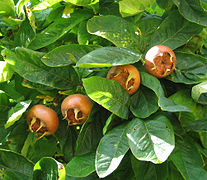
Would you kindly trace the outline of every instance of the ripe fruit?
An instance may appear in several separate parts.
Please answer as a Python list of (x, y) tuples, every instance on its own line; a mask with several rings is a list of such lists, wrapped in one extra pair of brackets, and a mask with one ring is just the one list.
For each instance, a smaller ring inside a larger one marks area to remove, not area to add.
[(146, 54), (145, 59), (145, 67), (146, 71), (156, 77), (161, 78), (165, 77), (171, 74), (174, 70), (176, 66), (176, 57), (174, 53), (169, 47), (162, 45), (155, 45), (157, 46), (153, 46), (151, 49), (150, 48)]
[(33, 132), (34, 132), (42, 134), (37, 140), (43, 137), (43, 136), (52, 134), (57, 130), (59, 123), (59, 121), (56, 112), (50, 108), (47, 107), (43, 105), (39, 104), (32, 107), (29, 111), (27, 115), (27, 121), (29, 125), (29, 129)]
[(113, 67), (108, 71), (107, 78), (107, 79), (111, 79), (117, 81), (128, 93), (129, 94), (131, 95), (136, 92), (139, 87), (140, 83), (140, 76), (139, 72), (135, 66), (131, 65), (122, 65), (120, 66)]
[(71, 125), (82, 124), (87, 120), (90, 113), (91, 112), (92, 104), (90, 100), (87, 96), (80, 94), (72, 94), (74, 95), (70, 95), (63, 100), (61, 107), (62, 114), (64, 118), (65, 119), (69, 121), (67, 122)]

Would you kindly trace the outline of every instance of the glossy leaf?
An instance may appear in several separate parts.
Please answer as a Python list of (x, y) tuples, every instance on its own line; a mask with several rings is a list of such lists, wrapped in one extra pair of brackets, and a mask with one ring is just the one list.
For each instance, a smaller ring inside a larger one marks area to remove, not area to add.
[(9, 110), (10, 107), (8, 106), (10, 105), (9, 102), (9, 98), (6, 94), (6, 93), (0, 90), (0, 112), (5, 112), (3, 111)]
[(66, 171), (67, 175), (75, 177), (85, 177), (89, 175), (90, 174), (95, 171), (95, 153), (90, 153), (92, 154), (87, 154), (79, 156), (77, 156), (73, 157), (71, 161), (66, 165)]
[(141, 86), (137, 92), (131, 97), (131, 104), (130, 109), (134, 115), (135, 116), (140, 118), (144, 118), (149, 117), (149, 116), (157, 111), (159, 107), (158, 104), (158, 98), (154, 92), (148, 88)]
[(2, 82), (10, 80), (13, 75), (14, 72), (10, 64), (4, 61), (0, 61), (0, 82)]
[(126, 132), (127, 128), (126, 124), (122, 124), (124, 125), (121, 125), (108, 132), (101, 140), (97, 149), (96, 156), (95, 164), (96, 170), (97, 173), (100, 178), (103, 178), (107, 176), (113, 172), (119, 165), (124, 156), (128, 150), (129, 148), (127, 141)]
[(162, 163), (162, 162), (166, 161), (169, 155), (170, 155), (174, 148), (175, 144), (174, 133), (173, 128), (170, 122), (166, 117), (162, 115), (158, 115), (152, 119), (145, 121), (138, 119), (139, 118), (134, 119), (129, 123), (128, 128), (127, 134), (129, 146), (133, 154), (137, 159), (146, 161), (150, 161), (156, 164)]
[(16, 48), (16, 54), (9, 50), (5, 50), (3, 53), (5, 57), (6, 54), (6, 56), (5, 60), (12, 65), (14, 65), (12, 67), (19, 75), (28, 80), (32, 82), (34, 82), (48, 86), (59, 89), (70, 89), (74, 87), (78, 82), (79, 81), (77, 78), (75, 70), (71, 67), (55, 68), (50, 68), (44, 65), (40, 60), (43, 54), (29, 49), (21, 48)]
[(35, 39), (30, 43), (29, 48), (35, 50), (39, 49), (48, 45), (54, 42), (64, 35), (65, 34), (75, 26), (86, 19), (90, 18), (91, 14), (87, 11), (78, 11), (73, 13), (72, 13), (70, 17), (68, 18), (62, 18), (62, 17), (57, 19), (50, 25), (45, 29), (38, 34), (37, 35)]
[(34, 168), (33, 179), (36, 180), (43, 179), (41, 180), (45, 179), (58, 180), (58, 165), (54, 159), (47, 157), (45, 157), (41, 159), (35, 164)]
[(185, 127), (186, 130), (190, 131), (203, 132), (201, 131), (206, 132), (207, 132), (207, 120), (205, 119), (201, 120), (199, 120), (195, 121), (189, 125)]
[(49, 8), (55, 4), (61, 2), (61, 0), (42, 0), (44, 1), (40, 1), (40, 3), (32, 7), (32, 11), (39, 11)]
[(193, 86), (191, 94), (193, 99), (198, 103), (206, 105), (207, 103), (207, 81), (204, 82), (197, 85)]
[(19, 103), (14, 107), (10, 109), (8, 115), (8, 119), (5, 125), (5, 128), (7, 128), (14, 124), (14, 123), (20, 119), (22, 115), (27, 109), (31, 103), (33, 101), (29, 100), (27, 101), (23, 101)]
[(94, 34), (98, 36), (100, 36), (110, 41), (118, 47), (133, 49), (137, 50), (136, 49), (136, 45), (138, 38), (139, 33), (137, 27), (132, 24), (128, 22), (124, 19), (123, 18), (111, 15), (106, 15), (108, 16), (99, 16), (91, 18), (88, 22), (88, 25), (87, 23), (89, 33)]
[(4, 177), (8, 179), (16, 179), (21, 180), (19, 179), (25, 180), (30, 179), (32, 178), (33, 170), (33, 163), (27, 159), (23, 156), (17, 153), (10, 151), (11, 150), (0, 149), (0, 167), (3, 168), (4, 168), (4, 170), (0, 172), (2, 177), (2, 174), (4, 174)]
[(171, 49), (175, 49), (183, 45), (195, 34), (199, 33), (202, 29), (202, 27), (196, 24), (194, 24), (184, 19), (177, 11), (173, 11), (167, 16), (157, 29), (151, 36), (151, 46), (162, 44), (167, 46), (171, 48)]
[(203, 168), (203, 164), (201, 156), (193, 141), (187, 138), (185, 138), (183, 142), (183, 140), (177, 140), (176, 144), (175, 148), (176, 147), (172, 154), (170, 158), (178, 169), (182, 175), (184, 179), (188, 180), (192, 180), (196, 179), (198, 180), (202, 180), (207, 178), (207, 173)]
[(1, 0), (0, 3), (0, 17), (3, 16), (7, 16), (7, 17), (11, 16), (14, 17), (15, 13), (15, 5), (13, 0)]
[(172, 75), (169, 76), (169, 79), (174, 82), (178, 83), (193, 84), (202, 82), (207, 80), (207, 58), (197, 55), (190, 53), (180, 52), (176, 52), (176, 56), (177, 60), (176, 68), (172, 74)]
[(142, 161), (138, 160), (133, 156), (131, 156), (131, 162), (133, 171), (135, 175), (136, 179), (142, 179), (144, 177), (145, 180), (152, 180), (150, 179), (159, 180), (167, 180), (168, 174), (168, 165), (167, 163), (157, 164), (156, 165), (150, 162)]
[(15, 41), (16, 46), (25, 47), (27, 47), (31, 41), (35, 38), (35, 33), (31, 25), (30, 26), (30, 22), (28, 18), (26, 18), (21, 24), (19, 30), (15, 36), (14, 43)]
[(66, 0), (66, 1), (79, 6), (85, 6), (90, 4), (94, 2), (94, 0)]
[(108, 67), (122, 65), (131, 64), (137, 62), (141, 59), (141, 55), (140, 54), (128, 49), (115, 47), (101, 47), (103, 48), (99, 48), (89, 53), (84, 56), (77, 62), (76, 66), (78, 67), (87, 68), (104, 67)]
[(187, 19), (192, 22), (194, 22), (201, 25), (206, 26), (207, 26), (207, 14), (206, 9), (203, 8), (201, 2), (201, 0), (173, 0), (173, 1), (176, 5), (178, 8), (180, 13)]
[(45, 65), (52, 67), (66, 66), (72, 64), (76, 63), (81, 57), (94, 50), (97, 48), (98, 48), (98, 46), (88, 45), (77, 45), (73, 44), (75, 45), (64, 45), (54, 49), (43, 56), (41, 60)]
[(154, 0), (144, 0), (140, 1), (134, 0), (123, 0), (119, 2), (120, 13), (121, 13), (123, 17), (135, 15), (136, 14), (142, 12), (146, 9), (150, 7), (151, 7), (151, 5), (156, 1)]
[(127, 120), (128, 116), (129, 96), (128, 94), (121, 85), (117, 82), (113, 80), (109, 80), (101, 77), (92, 76), (94, 77), (86, 78), (88, 79), (83, 79), (83, 84), (87, 94), (90, 98), (108, 110), (120, 117)]

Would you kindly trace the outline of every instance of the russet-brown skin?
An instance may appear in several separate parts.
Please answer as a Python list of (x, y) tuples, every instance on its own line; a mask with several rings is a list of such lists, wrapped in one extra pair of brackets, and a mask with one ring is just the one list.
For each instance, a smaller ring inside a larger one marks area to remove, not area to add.
[(128, 93), (130, 95), (134, 94), (138, 89), (140, 85), (140, 76), (139, 72), (135, 66), (131, 65), (120, 65), (122, 66), (117, 66), (113, 67), (109, 70), (106, 78), (109, 79), (115, 80), (115, 81), (119, 82), (119, 83)]
[(145, 68), (147, 72), (158, 78), (162, 78), (167, 76), (171, 74), (174, 70), (176, 66), (176, 57), (174, 53), (169, 47), (162, 45), (156, 45), (158, 46), (154, 46), (146, 53), (145, 60)]
[[(92, 103), (88, 97), (84, 95), (80, 94), (74, 94), (66, 97), (63, 101), (61, 105), (61, 109), (63, 117), (69, 121), (69, 124), (73, 125), (77, 124), (81, 124), (85, 122), (88, 118), (89, 115), (91, 111), (92, 105)], [(77, 110), (77, 115), (75, 118), (75, 110)]]
[(35, 133), (37, 129), (38, 129), (40, 125), (40, 122), (41, 120), (43, 124), (44, 122), (45, 127), (43, 127), (36, 133), (44, 133), (46, 131), (48, 132), (47, 135), (52, 134), (57, 130), (59, 123), (59, 121), (56, 112), (52, 109), (40, 104), (33, 106), (29, 111), (27, 115), (27, 121), (30, 126), (33, 117), (36, 117), (36, 123), (33, 124), (31, 128)]

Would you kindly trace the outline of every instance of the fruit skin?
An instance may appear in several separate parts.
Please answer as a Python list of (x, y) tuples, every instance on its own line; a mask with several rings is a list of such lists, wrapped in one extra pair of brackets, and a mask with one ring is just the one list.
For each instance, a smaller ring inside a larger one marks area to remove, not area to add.
[(145, 56), (145, 68), (147, 72), (158, 78), (162, 78), (167, 76), (171, 74), (174, 70), (176, 66), (176, 57), (173, 51), (169, 47), (162, 45), (157, 45), (155, 46), (154, 46), (150, 49), (148, 51)]
[[(36, 119), (40, 120), (45, 126), (47, 133), (47, 135), (53, 134), (57, 129), (59, 125), (59, 121), (56, 112), (52, 109), (40, 104), (33, 106), (29, 111), (27, 115), (27, 121), (29, 125), (30, 125), (33, 118), (36, 117)], [(36, 122), (34, 125), (34, 130), (38, 128), (37, 126), (39, 126)], [(44, 133), (40, 131), (39, 131), (36, 133)]]
[(134, 94), (138, 89), (140, 85), (140, 74), (136, 67), (132, 65), (122, 65), (113, 67), (108, 71), (107, 76), (107, 77), (105, 78), (114, 80), (118, 82), (128, 93), (130, 95)]
[(61, 105), (61, 109), (63, 117), (68, 120), (68, 123), (72, 125), (78, 124), (82, 124), (83, 123), (87, 120), (89, 115), (91, 111), (92, 106), (92, 102), (90, 100), (87, 96), (80, 94), (74, 94), (66, 97), (63, 101)]

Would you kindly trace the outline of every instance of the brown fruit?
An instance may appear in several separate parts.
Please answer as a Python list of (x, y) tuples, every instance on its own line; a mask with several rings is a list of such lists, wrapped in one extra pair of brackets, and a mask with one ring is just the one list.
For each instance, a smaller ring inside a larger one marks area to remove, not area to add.
[(82, 124), (87, 120), (90, 113), (91, 112), (92, 104), (90, 100), (87, 96), (80, 94), (72, 94), (74, 95), (70, 95), (63, 100), (61, 107), (62, 114), (65, 119), (69, 121), (67, 122), (71, 125)]
[(41, 133), (42, 135), (39, 139), (46, 135), (48, 135), (52, 134), (57, 130), (59, 123), (59, 121), (56, 112), (53, 110), (52, 109), (40, 104), (33, 106), (29, 111), (27, 115), (27, 121), (29, 125), (29, 128), (32, 132)]
[(115, 80), (115, 81), (119, 82), (120, 85), (131, 95), (136, 92), (139, 87), (140, 83), (140, 76), (139, 72), (135, 66), (131, 65), (121, 65), (119, 66), (113, 67), (109, 70), (106, 78), (109, 79)]
[(169, 47), (162, 45), (157, 45), (155, 46), (154, 46), (150, 49), (148, 51), (145, 56), (145, 68), (147, 72), (158, 78), (162, 78), (167, 76), (171, 74), (174, 70), (176, 66), (176, 57), (174, 53)]

